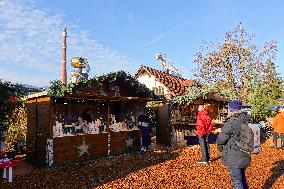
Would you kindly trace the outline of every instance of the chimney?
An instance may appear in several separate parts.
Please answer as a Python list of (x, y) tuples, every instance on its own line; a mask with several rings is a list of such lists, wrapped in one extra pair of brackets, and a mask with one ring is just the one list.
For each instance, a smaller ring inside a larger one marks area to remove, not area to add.
[(66, 48), (67, 48), (66, 44), (67, 32), (67, 28), (63, 28), (62, 39), (62, 59), (61, 74), (61, 80), (62, 84), (67, 85), (67, 78), (66, 63)]

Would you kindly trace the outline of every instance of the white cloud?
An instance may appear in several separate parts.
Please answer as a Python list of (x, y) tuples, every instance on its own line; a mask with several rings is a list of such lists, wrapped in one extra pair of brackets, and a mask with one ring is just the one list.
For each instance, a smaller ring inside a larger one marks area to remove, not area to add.
[[(29, 79), (30, 73), (24, 72), (17, 74), (16, 82), (32, 84), (39, 84), (39, 81), (43, 83), (40, 85), (45, 85), (49, 82), (49, 78), (60, 79), (61, 47), (61, 38), (62, 28), (68, 26), (67, 51), (68, 63), (73, 56), (81, 56), (88, 59), (91, 67), (91, 75), (100, 74), (123, 69), (128, 71), (137, 68), (137, 64), (126, 55), (124, 55), (100, 44), (92, 37), (78, 26), (69, 24), (65, 24), (64, 15), (54, 14), (51, 11), (37, 7), (36, 1), (18, 0), (2, 0), (0, 3), (0, 64), (8, 64), (12, 67), (23, 66), (34, 72), (50, 75), (46, 78), (40, 78), (38, 81)], [(16, 73), (8, 73), (2, 70), (0, 78), (11, 78)], [(70, 65), (68, 67), (68, 74), (71, 70)]]
[(1, 78), (0, 79), (4, 79), (5, 81), (9, 81), (14, 83), (25, 84), (32, 84), (36, 86), (41, 87), (46, 86), (42, 84), (44, 84), (47, 78), (45, 77), (40, 77), (29, 75), (23, 75), (2, 69), (0, 67), (0, 74)]
[(188, 20), (183, 22), (176, 25), (175, 25), (164, 32), (158, 35), (158, 36), (151, 40), (146, 42), (145, 44), (144, 42), (144, 46), (148, 46), (156, 43), (165, 37), (171, 32), (182, 27), (186, 25), (191, 24), (195, 22), (194, 18), (193, 20)]
[(154, 44), (158, 42), (162, 39), (166, 37), (167, 35), (175, 30), (179, 29), (187, 25), (192, 24), (203, 19), (204, 18), (208, 17), (211, 14), (209, 13), (215, 12), (218, 7), (224, 6), (230, 3), (233, 0), (215, 0), (217, 1), (212, 1), (211, 4), (212, 7), (216, 7), (211, 11), (206, 13), (206, 14), (192, 19), (186, 20), (181, 23), (175, 25), (164, 31), (157, 36), (155, 38), (144, 43), (144, 46), (148, 46)]

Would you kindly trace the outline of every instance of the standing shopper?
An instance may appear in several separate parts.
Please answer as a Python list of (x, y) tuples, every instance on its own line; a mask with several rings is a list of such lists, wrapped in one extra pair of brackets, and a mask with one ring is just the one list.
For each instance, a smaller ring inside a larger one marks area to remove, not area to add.
[(149, 117), (147, 116), (145, 110), (138, 118), (138, 124), (140, 129), (142, 133), (142, 141), (141, 152), (146, 152), (146, 151), (148, 148), (150, 144), (149, 139), (151, 131), (151, 123)]
[(284, 149), (284, 107), (282, 106), (280, 107), (279, 108), (278, 112), (273, 120), (273, 122), (272, 127), (274, 131), (273, 135), (273, 139), (274, 147), (277, 148), (277, 140), (280, 136), (281, 140), (281, 147), (279, 148)]
[[(225, 122), (221, 132), (218, 137), (217, 142), (218, 148), (222, 153), (222, 160), (223, 164), (229, 168), (230, 172), (231, 179), (235, 189), (244, 189), (248, 188), (245, 173), (246, 168), (249, 166), (251, 160), (250, 153), (245, 152), (238, 146), (236, 141), (241, 141), (241, 136), (243, 136), (241, 128), (244, 126), (248, 126), (247, 124), (249, 123), (250, 117), (247, 113), (241, 111), (242, 103), (238, 100), (232, 100), (228, 105), (228, 117)], [(251, 146), (253, 149), (253, 142)], [(253, 132), (252, 137), (253, 139)]]
[(90, 108), (86, 108), (82, 114), (81, 115), (81, 116), (83, 120), (83, 121), (87, 121), (87, 123), (91, 123), (92, 121), (91, 113)]
[(197, 163), (210, 163), (210, 151), (209, 142), (208, 140), (210, 132), (212, 132), (214, 128), (214, 126), (210, 117), (208, 114), (208, 112), (204, 109), (204, 105), (199, 105), (198, 110), (196, 125), (196, 134), (198, 135), (199, 141), (201, 148), (202, 159)]

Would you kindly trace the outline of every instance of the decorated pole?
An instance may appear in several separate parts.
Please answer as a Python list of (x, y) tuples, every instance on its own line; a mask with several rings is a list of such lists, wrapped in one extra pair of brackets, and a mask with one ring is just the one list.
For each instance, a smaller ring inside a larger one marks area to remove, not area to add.
[(61, 73), (61, 80), (62, 84), (66, 85), (67, 83), (67, 78), (66, 63), (66, 50), (67, 46), (66, 44), (67, 32), (67, 28), (63, 28), (62, 39), (62, 58)]

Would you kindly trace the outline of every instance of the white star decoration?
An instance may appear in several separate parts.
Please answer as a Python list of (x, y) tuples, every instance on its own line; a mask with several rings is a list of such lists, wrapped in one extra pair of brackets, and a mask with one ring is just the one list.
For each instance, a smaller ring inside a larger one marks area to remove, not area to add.
[(88, 155), (89, 155), (89, 151), (88, 150), (89, 146), (90, 145), (86, 144), (85, 139), (83, 139), (83, 144), (79, 146), (75, 147), (79, 150), (79, 156), (81, 156), (86, 153)]
[(131, 139), (130, 137), (125, 141), (126, 145), (127, 149), (128, 148), (133, 146), (133, 140), (135, 139)]

